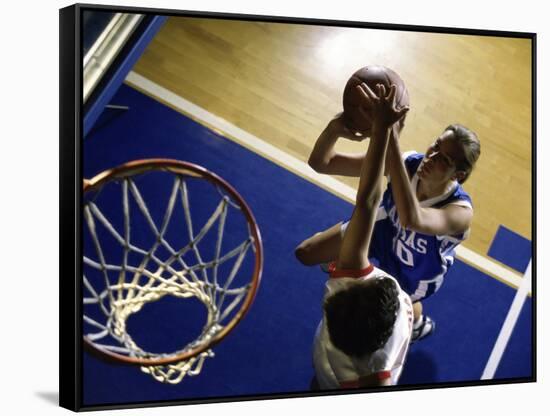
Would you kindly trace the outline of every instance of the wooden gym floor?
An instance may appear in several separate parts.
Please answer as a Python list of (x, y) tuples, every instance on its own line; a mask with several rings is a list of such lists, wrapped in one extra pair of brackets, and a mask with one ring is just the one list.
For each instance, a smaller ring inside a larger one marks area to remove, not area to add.
[[(476, 131), (482, 143), (482, 154), (477, 166), (465, 187), (474, 199), (475, 211), (471, 237), (464, 246), (485, 257), (500, 224), (531, 240), (532, 207), (531, 66), (531, 39), (458, 35), (304, 25), (171, 17), (149, 46), (134, 69), (137, 73), (302, 161), (306, 161), (317, 137), (331, 117), (341, 110), (341, 95), (346, 81), (356, 69), (369, 64), (385, 65), (399, 73), (407, 85), (411, 98), (411, 108), (401, 140), (402, 150), (424, 151), (434, 138), (449, 124), (459, 122)], [(338, 146), (342, 151), (364, 152), (366, 145), (342, 139)], [(355, 188), (358, 179), (339, 177), (341, 181)]]

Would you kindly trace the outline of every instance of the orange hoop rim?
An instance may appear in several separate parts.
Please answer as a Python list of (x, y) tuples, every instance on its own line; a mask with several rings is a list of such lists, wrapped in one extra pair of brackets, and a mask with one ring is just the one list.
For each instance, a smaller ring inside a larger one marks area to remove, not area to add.
[(87, 337), (83, 334), (84, 347), (91, 353), (107, 360), (127, 364), (145, 366), (155, 366), (166, 365), (190, 359), (210, 349), (217, 344), (230, 333), (243, 318), (249, 310), (255, 298), (261, 279), (263, 267), (263, 249), (260, 231), (254, 216), (249, 206), (239, 193), (226, 181), (219, 176), (203, 167), (192, 163), (173, 159), (158, 158), (131, 161), (104, 171), (98, 174), (91, 179), (84, 182), (83, 193), (92, 192), (108, 182), (129, 177), (151, 171), (167, 171), (181, 175), (202, 178), (222, 187), (238, 204), (246, 218), (250, 228), (250, 233), (253, 239), (255, 262), (251, 285), (240, 309), (226, 326), (207, 343), (180, 354), (160, 359), (131, 357), (96, 347)]

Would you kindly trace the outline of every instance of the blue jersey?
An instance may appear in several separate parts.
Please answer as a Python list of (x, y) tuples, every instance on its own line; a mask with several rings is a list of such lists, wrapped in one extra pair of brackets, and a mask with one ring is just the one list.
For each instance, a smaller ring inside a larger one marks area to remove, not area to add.
[[(427, 297), (434, 293), (441, 286), (445, 274), (454, 261), (454, 250), (456, 246), (466, 239), (469, 230), (461, 234), (437, 236), (427, 235), (404, 228), (400, 224), (392, 192), (391, 177), (378, 210), (376, 222), (371, 242), (369, 256), (374, 264), (397, 279), (404, 290), (410, 295), (412, 300), (416, 301)], [(472, 208), (472, 203), (470, 197), (456, 181), (442, 195), (420, 202), (421, 207), (429, 207), (440, 208), (450, 204), (454, 204)], [(406, 168), (411, 179), (412, 190), (416, 190), (418, 179), (416, 172), (424, 156), (414, 152), (404, 155)]]

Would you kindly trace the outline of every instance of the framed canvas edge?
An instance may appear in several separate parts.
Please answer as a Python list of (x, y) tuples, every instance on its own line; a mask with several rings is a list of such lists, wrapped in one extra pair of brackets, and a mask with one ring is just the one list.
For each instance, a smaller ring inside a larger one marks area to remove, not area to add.
[[(206, 11), (193, 11), (86, 4), (75, 4), (59, 10), (59, 127), (60, 152), (59, 169), (59, 239), (59, 406), (75, 411), (140, 408), (160, 406), (233, 402), (355, 394), (370, 392), (393, 392), (397, 391), (511, 384), (516, 383), (531, 383), (537, 381), (537, 335), (536, 326), (537, 311), (536, 211), (537, 157), (536, 148), (537, 128), (536, 105), (537, 95), (536, 46), (537, 34), (533, 32), (522, 32), (410, 25), (279, 16), (252, 15)], [(349, 27), (434, 33), (505, 37), (530, 39), (532, 43), (532, 104), (532, 232), (532, 294), (532, 377), (522, 378), (467, 381), (421, 385), (394, 386), (382, 389), (367, 389), (315, 392), (278, 393), (273, 395), (227, 396), (217, 398), (161, 401), (83, 406), (82, 397), (82, 374), (81, 309), (81, 262), (81, 223), (82, 157), (80, 145), (82, 134), (82, 103), (80, 91), (82, 83), (81, 30), (81, 14), (82, 10), (102, 10), (184, 17), (200, 17), (218, 19), (250, 20), (266, 22)]]

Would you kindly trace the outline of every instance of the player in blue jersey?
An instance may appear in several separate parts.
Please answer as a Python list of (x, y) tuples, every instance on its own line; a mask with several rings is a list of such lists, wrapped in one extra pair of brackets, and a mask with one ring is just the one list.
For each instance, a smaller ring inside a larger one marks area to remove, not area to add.
[[(434, 321), (422, 313), (422, 301), (437, 291), (443, 282), (444, 276), (454, 259), (454, 248), (467, 238), (473, 216), (473, 206), (470, 198), (461, 185), (469, 176), (480, 154), (480, 144), (476, 134), (458, 123), (447, 127), (428, 148), (425, 154), (413, 153), (401, 154), (398, 139), (399, 134), (398, 127), (394, 126), (388, 147), (386, 169), (388, 185), (379, 208), (369, 254), (375, 265), (395, 277), (414, 302), (414, 323), (413, 342), (432, 333), (435, 328)], [(358, 177), (364, 156), (340, 153), (335, 150), (335, 145), (339, 137), (360, 141), (366, 137), (348, 129), (344, 124), (341, 113), (331, 120), (318, 139), (310, 156), (309, 165), (319, 173)], [(305, 266), (331, 262), (337, 255), (347, 223), (342, 222), (303, 241), (296, 249), (296, 256)]]

